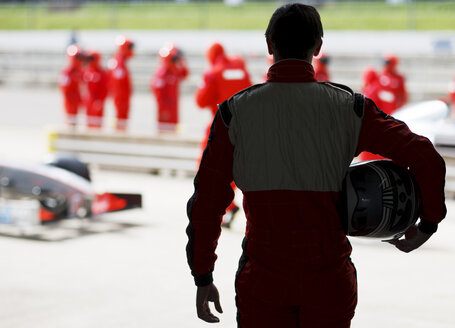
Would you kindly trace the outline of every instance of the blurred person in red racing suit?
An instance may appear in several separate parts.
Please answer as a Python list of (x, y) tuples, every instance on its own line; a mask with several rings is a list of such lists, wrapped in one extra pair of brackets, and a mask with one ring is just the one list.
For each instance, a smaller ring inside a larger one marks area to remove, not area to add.
[(107, 73), (101, 65), (101, 54), (96, 51), (88, 51), (85, 58), (86, 66), (83, 73), (83, 80), (86, 86), (86, 94), (85, 99), (87, 122), (87, 126), (90, 128), (101, 128), (103, 123), (104, 107), (105, 100), (108, 92), (108, 80)]
[(174, 45), (169, 43), (162, 47), (159, 52), (159, 56), (161, 60), (161, 64), (156, 71), (150, 83), (150, 88), (156, 99), (158, 108), (157, 118), (159, 131), (171, 131), (175, 132), (179, 123), (179, 112), (178, 108), (179, 96), (179, 88), (180, 82), (186, 78), (189, 73), (184, 56), (183, 52)]
[(78, 45), (73, 44), (67, 47), (66, 54), (69, 64), (59, 73), (58, 84), (63, 96), (64, 106), (66, 117), (66, 123), (70, 126), (76, 126), (79, 109), (82, 105), (82, 99), (80, 91), (80, 85), (82, 78), (82, 67), (84, 56), (81, 49)]
[(378, 76), (379, 86), (378, 97), (381, 102), (381, 109), (387, 114), (391, 115), (394, 111), (407, 103), (407, 93), (404, 76), (397, 71), (397, 68), (399, 61), (397, 57), (393, 55), (387, 55), (383, 61), (383, 69)]
[(451, 110), (450, 117), (453, 119), (455, 119), (455, 76), (454, 79), (449, 83), (448, 90), (448, 96), (449, 102), (451, 105)]
[[(379, 74), (375, 71), (373, 67), (367, 67), (362, 74), (363, 85), (361, 91), (365, 96), (370, 99), (375, 103), (378, 108), (382, 109), (384, 106), (382, 101), (379, 96), (379, 92), (380, 92), (382, 88), (379, 82)], [(382, 159), (385, 157), (376, 154), (372, 154), (368, 152), (362, 152), (358, 158), (361, 161), (366, 161), (378, 159)]]
[[(196, 92), (196, 103), (201, 108), (209, 108), (214, 117), (217, 111), (218, 104), (231, 96), (241, 90), (251, 86), (250, 74), (247, 71), (244, 59), (236, 55), (227, 56), (223, 47), (220, 43), (215, 42), (209, 46), (206, 52), (206, 58), (210, 65), (203, 75), (203, 80)], [(223, 224), (226, 228), (230, 227), (239, 208), (233, 200), (227, 210), (227, 214)], [(210, 133), (210, 123), (207, 128), (205, 137), (201, 144), (202, 151), (206, 148)]]
[(269, 54), (267, 54), (266, 59), (267, 66), (267, 70), (263, 75), (263, 82), (267, 81), (267, 76), (268, 70), (271, 65), (273, 65), (273, 56)]
[(129, 71), (127, 67), (127, 62), (134, 54), (133, 50), (134, 48), (134, 43), (123, 35), (121, 35), (116, 39), (117, 51), (114, 57), (109, 60), (108, 65), (109, 92), (113, 99), (116, 112), (116, 129), (121, 131), (126, 129), (129, 116), (130, 104), (130, 99), (132, 92), (132, 85)]
[(382, 106), (381, 101), (378, 95), (380, 89), (379, 80), (379, 75), (373, 67), (369, 66), (364, 69), (362, 73), (362, 82), (361, 93), (375, 102), (375, 103), (380, 109)]
[(267, 83), (258, 84), (239, 92), (220, 104), (212, 124), (210, 137), (194, 182), (195, 190), (187, 205), (189, 224), (186, 231), (188, 236), (187, 259), (197, 287), (196, 306), (198, 318), (208, 322), (219, 322), (219, 318), (211, 312), (209, 302), (213, 302), (217, 311), (222, 312), (218, 290), (213, 282), (217, 242), (221, 232), (222, 216), (235, 195), (230, 185), (233, 180), (243, 193), (243, 202), (247, 221), (243, 248), (235, 283), (238, 327), (285, 328), (289, 327), (334, 328), (349, 328), (357, 303), (357, 283), (356, 272), (350, 257), (352, 249), (342, 226), (340, 193), (345, 175), (354, 156), (364, 150), (385, 155), (402, 167), (409, 167), (421, 191), (420, 221), (409, 229), (404, 238), (389, 241), (401, 251), (408, 252), (418, 248), (430, 238), (446, 214), (444, 197), (445, 163), (428, 139), (412, 133), (404, 123), (396, 120), (376, 107), (373, 101), (343, 85), (316, 81), (311, 63), (313, 55), (317, 55), (322, 45), (323, 29), (316, 8), (299, 3), (291, 3), (278, 8), (272, 16), (266, 31), (268, 50), (274, 57), (275, 64), (270, 67)]
[(325, 53), (321, 52), (319, 55), (314, 57), (313, 60), (313, 65), (315, 73), (315, 76), (316, 80), (321, 82), (330, 80), (330, 76), (328, 68), (330, 60), (330, 56), (329, 58)]

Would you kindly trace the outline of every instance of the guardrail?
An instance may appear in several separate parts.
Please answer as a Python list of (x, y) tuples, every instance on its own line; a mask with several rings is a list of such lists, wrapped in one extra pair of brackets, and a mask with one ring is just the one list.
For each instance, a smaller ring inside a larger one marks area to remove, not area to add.
[[(132, 134), (113, 131), (112, 132), (83, 130), (79, 131), (61, 128), (52, 130), (49, 134), (49, 151), (70, 152), (76, 154), (82, 161), (95, 168), (121, 170), (148, 173), (152, 174), (193, 177), (196, 172), (199, 158), (201, 154), (200, 142), (197, 138), (183, 135), (159, 134)], [(447, 198), (455, 198), (455, 134), (453, 135), (435, 135), (434, 145), (445, 161), (447, 170), (445, 192)]]
[(49, 148), (51, 152), (70, 152), (78, 155), (81, 160), (91, 166), (103, 169), (112, 169), (161, 174), (194, 176), (197, 169), (198, 160), (201, 153), (200, 148), (200, 140), (193, 137), (167, 134), (149, 134), (135, 135), (125, 132), (83, 131), (64, 129), (57, 129), (49, 132)]

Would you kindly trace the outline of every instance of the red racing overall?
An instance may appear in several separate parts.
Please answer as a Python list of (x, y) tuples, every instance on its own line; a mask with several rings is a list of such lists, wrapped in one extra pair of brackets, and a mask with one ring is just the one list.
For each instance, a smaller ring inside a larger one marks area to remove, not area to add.
[[(407, 94), (404, 77), (397, 72), (398, 58), (393, 55), (385, 57), (384, 62), (383, 71), (377, 75), (376, 79), (372, 81), (365, 95), (368, 97), (373, 96), (371, 98), (382, 111), (387, 114), (392, 115), (395, 110), (406, 104), (407, 100)], [(367, 152), (360, 153), (360, 160), (364, 161), (384, 158), (384, 157)]]
[(374, 102), (378, 108), (383, 108), (382, 103), (378, 95), (380, 89), (379, 80), (379, 76), (377, 72), (371, 67), (367, 67), (362, 74), (362, 79), (363, 85), (361, 91), (366, 97), (374, 101)]
[(269, 70), (267, 82), (243, 90), (221, 104), (212, 124), (210, 137), (195, 179), (195, 191), (188, 203), (188, 233), (187, 258), (197, 286), (207, 286), (213, 281), (212, 274), (217, 256), (215, 252), (220, 233), (222, 216), (235, 195), (230, 185), (233, 180), (243, 193), (247, 223), (242, 255), (235, 283), (239, 327), (283, 328), (290, 327), (349, 327), (357, 304), (357, 288), (356, 271), (350, 260), (351, 247), (342, 229), (340, 218), (340, 193), (343, 178), (352, 159), (363, 150), (381, 154), (393, 159), (398, 165), (409, 167), (420, 187), (422, 199), (421, 221), (441, 222), (446, 213), (444, 198), (445, 164), (428, 139), (412, 133), (404, 123), (397, 121), (378, 110), (373, 102), (340, 86), (316, 82), (312, 66), (304, 61), (291, 59), (277, 62)]
[(180, 82), (188, 76), (189, 72), (180, 52), (176, 47), (172, 46), (164, 47), (160, 51), (160, 55), (162, 62), (155, 73), (150, 84), (150, 88), (154, 95), (155, 95), (158, 107), (158, 129), (161, 131), (175, 131), (178, 123), (179, 123), (179, 112), (178, 108), (179, 96), (179, 88)]
[(330, 60), (328, 56), (324, 53), (320, 53), (319, 55), (313, 58), (313, 65), (315, 73), (315, 78), (316, 80), (321, 82), (326, 81), (330, 81), (330, 76), (328, 68), (329, 60)]
[(455, 78), (449, 83), (448, 92), (449, 97), (449, 101), (451, 104), (451, 117), (455, 117)]
[(113, 98), (114, 104), (116, 111), (116, 116), (117, 120), (116, 127), (119, 130), (125, 130), (127, 126), (127, 122), (129, 117), (130, 99), (132, 92), (132, 87), (129, 70), (126, 65), (127, 60), (133, 56), (133, 49), (134, 45), (132, 41), (128, 40), (123, 36), (121, 36), (116, 40), (118, 48), (117, 53), (108, 63), (109, 69), (108, 75), (109, 79), (109, 92)]
[(383, 70), (378, 76), (379, 87), (378, 96), (381, 102), (381, 106), (380, 109), (387, 114), (391, 115), (394, 111), (407, 103), (407, 91), (405, 85), (405, 78), (397, 71), (398, 59), (394, 56), (389, 56), (385, 58), (385, 62)]
[(221, 44), (215, 43), (207, 51), (206, 56), (211, 66), (203, 75), (203, 80), (196, 92), (196, 103), (201, 108), (209, 107), (213, 115), (216, 113), (218, 104), (231, 96), (241, 90), (251, 86), (250, 75), (246, 69), (244, 60), (240, 57), (236, 56), (227, 57)]
[[(367, 67), (364, 71), (362, 75), (363, 84), (361, 92), (366, 97), (370, 99), (374, 102), (376, 106), (381, 109), (388, 106), (384, 105), (379, 95), (379, 94), (383, 88), (379, 82), (379, 76), (377, 72), (371, 67)], [(362, 152), (359, 156), (359, 161), (366, 161), (378, 159), (383, 159), (383, 157), (378, 155), (367, 152)]]
[[(203, 75), (203, 81), (199, 86), (196, 92), (196, 103), (201, 108), (209, 108), (214, 116), (215, 115), (219, 104), (237, 92), (251, 86), (250, 76), (246, 68), (245, 62), (240, 56), (226, 56), (224, 49), (219, 43), (214, 43), (207, 49), (206, 56), (211, 66)], [(201, 149), (204, 150), (207, 144), (210, 132), (210, 125), (207, 125), (205, 137), (201, 144)], [(228, 211), (238, 208), (233, 200)]]
[(80, 49), (77, 45), (70, 45), (67, 50), (66, 53), (69, 60), (69, 65), (62, 70), (59, 75), (58, 84), (63, 96), (64, 106), (67, 124), (72, 125), (76, 125), (79, 108), (82, 104), (82, 100), (80, 92), (80, 85), (82, 78), (82, 53)]
[(87, 119), (87, 126), (93, 128), (98, 128), (102, 127), (104, 111), (104, 105), (108, 90), (108, 79), (106, 71), (100, 65), (101, 55), (97, 52), (87, 52), (88, 67), (84, 70), (83, 79), (87, 87), (87, 93), (85, 101), (87, 112), (86, 111)]

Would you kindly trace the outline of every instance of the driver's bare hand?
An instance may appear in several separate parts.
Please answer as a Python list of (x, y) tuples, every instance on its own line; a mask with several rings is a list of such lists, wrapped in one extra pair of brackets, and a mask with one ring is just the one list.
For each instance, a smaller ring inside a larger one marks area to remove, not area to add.
[(196, 300), (197, 314), (200, 319), (210, 323), (215, 323), (220, 321), (218, 317), (212, 314), (210, 310), (209, 303), (207, 302), (214, 302), (215, 308), (219, 313), (223, 313), (221, 306), (219, 298), (219, 293), (215, 285), (213, 283), (209, 285), (202, 287), (198, 287), (197, 290)]
[(426, 242), (432, 235), (422, 232), (418, 228), (416, 224), (407, 230), (403, 239), (396, 239), (388, 241), (389, 243), (394, 245), (400, 250), (404, 252), (408, 253), (418, 248)]

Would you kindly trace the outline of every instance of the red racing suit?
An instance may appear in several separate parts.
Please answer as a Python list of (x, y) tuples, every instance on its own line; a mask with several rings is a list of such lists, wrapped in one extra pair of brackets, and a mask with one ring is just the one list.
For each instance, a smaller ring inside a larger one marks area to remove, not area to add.
[(86, 111), (87, 119), (87, 127), (101, 128), (104, 112), (104, 105), (108, 90), (108, 78), (107, 73), (100, 65), (90, 65), (84, 72), (83, 79), (87, 87), (87, 93), (85, 101), (87, 112)]
[(212, 124), (210, 137), (194, 182), (195, 192), (188, 202), (187, 259), (197, 286), (205, 286), (213, 281), (212, 275), (217, 256), (215, 252), (221, 229), (222, 218), (234, 195), (230, 185), (233, 180), (244, 195), (243, 204), (247, 221), (243, 250), (235, 282), (238, 327), (349, 327), (357, 302), (357, 285), (355, 269), (350, 261), (351, 247), (342, 227), (340, 216), (340, 193), (344, 177), (352, 159), (362, 151), (378, 153), (392, 159), (399, 165), (410, 168), (420, 188), (422, 197), (421, 230), (436, 226), (446, 215), (444, 196), (445, 164), (428, 139), (412, 133), (404, 123), (396, 120), (379, 110), (372, 101), (343, 87), (316, 82), (312, 66), (308, 62), (297, 60), (284, 60), (270, 66), (267, 83), (255, 85), (236, 94), (221, 104)]
[(326, 65), (322, 63), (317, 59), (314, 60), (314, 65), (313, 65), (315, 72), (315, 78), (316, 80), (321, 82), (326, 81), (330, 81), (330, 77), (328, 69), (328, 65)]
[(217, 112), (217, 105), (237, 92), (250, 86), (251, 84), (250, 75), (246, 69), (244, 60), (242, 58), (235, 56), (230, 57), (220, 56), (214, 65), (207, 71), (203, 74), (203, 81), (196, 91), (196, 103), (201, 108), (209, 107), (214, 115)]
[(455, 77), (449, 84), (449, 88), (448, 88), (450, 100), (453, 103), (455, 103)]
[[(394, 83), (390, 83), (394, 78), (394, 74), (386, 72), (382, 75), (377, 73), (370, 68), (368, 68), (364, 71), (363, 76), (364, 84), (361, 91), (366, 97), (374, 101), (377, 107), (386, 113), (391, 114), (395, 110), (397, 105), (387, 101), (382, 100), (385, 99), (396, 99), (394, 93), (398, 92), (395, 90), (391, 90), (390, 84), (402, 83), (395, 81)], [(366, 161), (379, 159), (383, 159), (385, 157), (367, 152), (362, 152), (359, 156), (359, 161)], [(380, 79), (381, 75), (383, 83), (381, 85)], [(399, 91), (405, 94), (406, 96), (406, 91)], [(393, 78), (387, 77), (389, 75)], [(385, 87), (383, 84), (386, 83)], [(404, 79), (403, 84), (404, 86)]]
[[(379, 82), (375, 81), (365, 85), (364, 86), (361, 91), (364, 96), (372, 100), (378, 108), (382, 110), (382, 101), (379, 99), (378, 94), (380, 86), (379, 87)], [(357, 157), (361, 161), (367, 161), (380, 159), (384, 159), (385, 158), (381, 156), (376, 154), (372, 154), (368, 152), (363, 152)]]
[(313, 68), (315, 73), (314, 76), (316, 80), (322, 82), (326, 81), (330, 81), (329, 67), (329, 63), (330, 59), (329, 58), (325, 53), (321, 52), (315, 57), (313, 57), (312, 62)]
[[(230, 57), (220, 56), (214, 65), (207, 71), (203, 74), (203, 81), (196, 91), (196, 103), (201, 108), (209, 107), (213, 115), (215, 115), (219, 104), (230, 97), (237, 92), (248, 87), (252, 84), (250, 79), (250, 75), (246, 69), (244, 60), (242, 58), (235, 56)], [(206, 130), (206, 136), (202, 143), (201, 142), (202, 149), (205, 149), (210, 131), (210, 124)]]
[(155, 95), (158, 107), (158, 126), (159, 130), (175, 130), (176, 126), (179, 122), (179, 113), (178, 109), (179, 93), (179, 83), (188, 76), (188, 68), (184, 65), (176, 65), (169, 61), (163, 61), (162, 65), (158, 68), (153, 77), (150, 84), (150, 88), (153, 94)]
[(363, 84), (361, 92), (365, 97), (369, 98), (374, 101), (374, 102), (378, 108), (382, 109), (382, 103), (379, 97), (379, 94), (381, 87), (379, 83), (379, 76), (377, 72), (371, 67), (367, 67), (362, 74), (362, 78)]
[(74, 126), (77, 122), (77, 117), (79, 108), (82, 104), (82, 100), (80, 92), (80, 84), (82, 77), (82, 73), (79, 67), (71, 65), (61, 71), (59, 77), (58, 81), (59, 87), (63, 95), (64, 105), (66, 116), (67, 123)]
[(113, 98), (116, 111), (117, 124), (117, 128), (121, 129), (125, 129), (129, 117), (130, 99), (132, 92), (132, 87), (129, 72), (126, 63), (127, 57), (117, 54), (109, 63), (109, 70), (108, 74), (109, 80), (109, 91)]
[[(241, 57), (235, 56), (228, 57), (224, 55), (220, 55), (213, 66), (203, 74), (203, 81), (196, 91), (196, 103), (201, 108), (209, 107), (213, 115), (215, 115), (219, 104), (237, 92), (248, 87), (252, 84), (244, 61)], [(201, 143), (201, 149), (204, 150), (207, 144), (210, 133), (210, 125), (207, 125), (205, 137)], [(237, 207), (233, 200), (228, 210), (231, 210)]]
[(390, 115), (397, 109), (407, 103), (407, 93), (405, 85), (405, 81), (404, 77), (395, 71), (390, 71), (386, 70), (379, 74), (378, 79), (379, 84), (378, 97), (381, 102), (381, 110)]
[(451, 104), (451, 116), (454, 117), (455, 117), (455, 78), (449, 83), (448, 92), (449, 96), (449, 100)]

